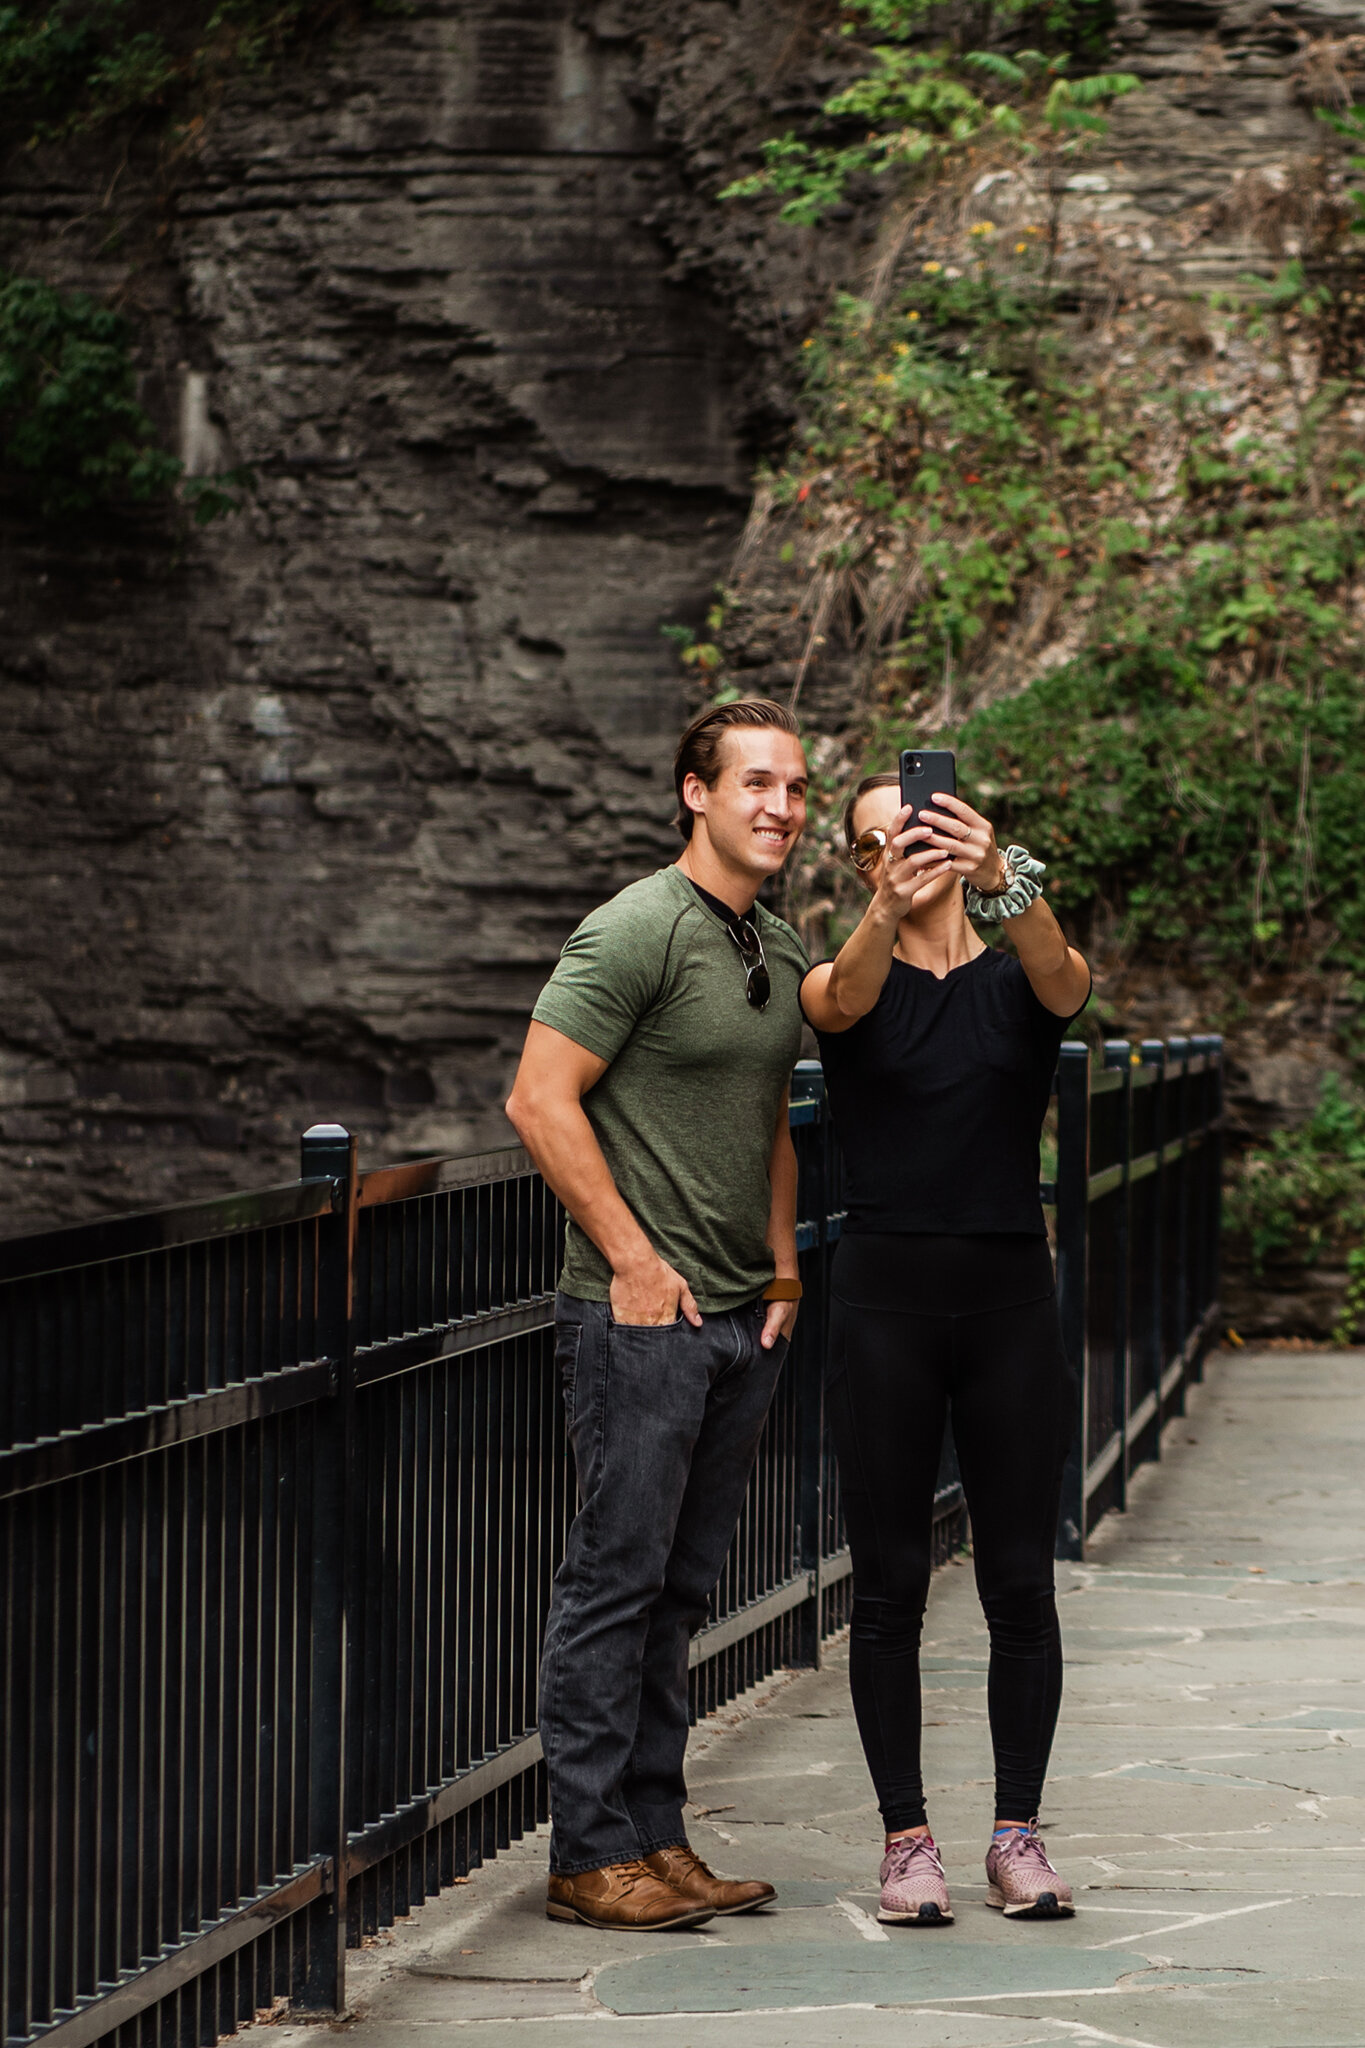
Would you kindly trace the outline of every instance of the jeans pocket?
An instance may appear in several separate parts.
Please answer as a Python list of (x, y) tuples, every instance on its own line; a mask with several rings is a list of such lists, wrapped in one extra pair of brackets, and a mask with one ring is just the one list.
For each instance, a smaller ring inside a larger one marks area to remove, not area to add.
[(566, 1419), (571, 1425), (574, 1418), (577, 1375), (584, 1326), (580, 1322), (561, 1321), (556, 1324), (555, 1341), (555, 1365), (562, 1389)]

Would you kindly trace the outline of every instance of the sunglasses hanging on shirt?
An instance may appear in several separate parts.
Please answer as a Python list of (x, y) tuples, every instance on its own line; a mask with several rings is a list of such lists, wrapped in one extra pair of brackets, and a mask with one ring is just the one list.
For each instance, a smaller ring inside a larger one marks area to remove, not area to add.
[(744, 962), (746, 970), (746, 999), (750, 1006), (762, 1012), (770, 1001), (771, 985), (761, 940), (753, 923), (745, 918), (737, 918), (734, 923), (727, 923), (726, 928)]

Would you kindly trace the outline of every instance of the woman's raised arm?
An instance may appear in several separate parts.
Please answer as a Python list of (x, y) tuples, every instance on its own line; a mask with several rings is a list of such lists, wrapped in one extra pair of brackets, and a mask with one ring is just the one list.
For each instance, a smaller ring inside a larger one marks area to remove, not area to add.
[(844, 1031), (873, 1009), (889, 972), (899, 926), (919, 890), (942, 873), (946, 864), (943, 852), (922, 845), (931, 837), (929, 826), (906, 827), (913, 808), (908, 806), (897, 811), (878, 868), (876, 889), (862, 919), (833, 961), (814, 967), (801, 985), (801, 1003), (805, 1015), (816, 1029), (832, 1033)]
[[(1091, 972), (1083, 956), (1068, 943), (1041, 894), (1022, 911), (1003, 922), (1036, 997), (1053, 1014), (1070, 1018), (1085, 1005), (1091, 986)], [(935, 827), (928, 843), (948, 855), (951, 867), (987, 894), (998, 887), (1006, 872), (991, 823), (960, 799), (944, 795), (934, 798), (938, 809), (921, 813)]]

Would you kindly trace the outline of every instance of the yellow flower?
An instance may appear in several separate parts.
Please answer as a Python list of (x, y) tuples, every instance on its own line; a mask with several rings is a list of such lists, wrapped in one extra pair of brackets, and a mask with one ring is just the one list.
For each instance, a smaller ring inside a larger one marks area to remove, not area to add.
[(1028, 245), (1026, 241), (1021, 241), (1015, 244), (1015, 253), (1026, 253)]
[(802, 345), (804, 349), (808, 349), (814, 346), (814, 337), (809, 337), (804, 340)]
[(943, 268), (942, 263), (935, 261), (926, 261), (922, 266), (923, 273), (927, 275), (933, 275), (939, 273)]
[[(905, 356), (909, 354), (909, 343), (902, 341), (895, 344), (894, 352), (901, 356)], [(910, 318), (917, 318), (917, 315), (912, 314)]]
[(912, 322), (917, 322), (920, 318), (920, 314), (917, 310), (913, 310), (908, 313), (907, 319)]
[(982, 237), (992, 235), (995, 231), (995, 224), (988, 220), (974, 224), (969, 231), (970, 235), (974, 237)]

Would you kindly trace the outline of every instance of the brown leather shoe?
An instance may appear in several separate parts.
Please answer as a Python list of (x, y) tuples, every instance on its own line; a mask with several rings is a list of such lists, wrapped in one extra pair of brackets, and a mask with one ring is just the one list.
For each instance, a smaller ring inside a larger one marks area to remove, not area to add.
[(694, 1896), (683, 1896), (644, 1861), (639, 1859), (571, 1875), (550, 1875), (548, 1883), (546, 1917), (582, 1923), (596, 1928), (653, 1931), (694, 1928), (710, 1920), (716, 1908)]
[(718, 1916), (732, 1915), (750, 1911), (773, 1900), (777, 1893), (772, 1885), (762, 1880), (726, 1880), (717, 1877), (689, 1846), (677, 1845), (655, 1852), (644, 1860), (648, 1868), (685, 1898), (707, 1906)]

